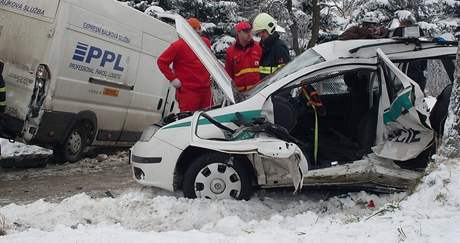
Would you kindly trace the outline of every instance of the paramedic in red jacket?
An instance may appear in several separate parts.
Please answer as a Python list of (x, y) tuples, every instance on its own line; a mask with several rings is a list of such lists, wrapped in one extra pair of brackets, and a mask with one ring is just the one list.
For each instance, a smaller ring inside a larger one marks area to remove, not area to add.
[[(158, 67), (174, 88), (176, 88), (176, 98), (179, 104), (179, 108), (181, 112), (191, 111), (192, 112), (212, 106), (211, 80), (210, 75), (207, 70), (192, 50), (183, 39), (179, 39), (170, 45), (160, 56), (157, 61)], [(201, 24), (199, 20), (195, 18), (191, 18), (186, 21), (201, 35)], [(206, 37), (202, 37), (203, 41), (210, 47), (210, 41)]]
[(235, 27), (237, 34), (236, 39), (236, 43), (231, 46), (227, 50), (225, 68), (227, 72), (233, 80), (236, 87), (241, 93), (249, 90), (256, 86), (260, 81), (259, 68), (259, 64), (262, 54), (262, 49), (259, 43), (253, 40), (252, 31), (251, 33), (252, 27), (248, 22), (240, 22)]

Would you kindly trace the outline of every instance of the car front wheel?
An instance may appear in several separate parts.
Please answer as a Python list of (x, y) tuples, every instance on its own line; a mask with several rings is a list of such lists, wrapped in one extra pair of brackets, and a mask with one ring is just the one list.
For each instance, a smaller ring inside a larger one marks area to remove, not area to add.
[(250, 169), (245, 163), (229, 155), (216, 153), (208, 153), (197, 158), (186, 171), (184, 177), (183, 186), (184, 196), (188, 198), (224, 199), (250, 200), (249, 199), (252, 193), (251, 174)]

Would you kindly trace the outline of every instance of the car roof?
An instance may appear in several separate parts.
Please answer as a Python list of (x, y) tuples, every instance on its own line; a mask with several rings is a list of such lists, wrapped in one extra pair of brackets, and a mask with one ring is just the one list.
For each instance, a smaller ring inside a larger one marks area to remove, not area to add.
[[(376, 50), (379, 48), (383, 50), (386, 54), (410, 52), (422, 49), (434, 48), (453, 47), (448, 45), (441, 45), (434, 42), (424, 41), (417, 43), (413, 40), (389, 39), (360, 39), (356, 40), (340, 40), (323, 43), (312, 48), (327, 61), (331, 61), (339, 59), (352, 58), (372, 58), (376, 57)], [(454, 52), (451, 54), (455, 54), (455, 50)]]

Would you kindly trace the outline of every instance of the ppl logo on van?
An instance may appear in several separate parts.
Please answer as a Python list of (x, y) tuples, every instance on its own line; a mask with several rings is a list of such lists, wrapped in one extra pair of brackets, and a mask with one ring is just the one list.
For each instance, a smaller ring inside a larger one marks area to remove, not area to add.
[(102, 67), (106, 67), (106, 64), (113, 63), (113, 69), (117, 71), (123, 72), (125, 68), (121, 66), (122, 54), (117, 54), (111, 51), (102, 49), (94, 46), (90, 46), (87, 44), (81, 42), (77, 42), (76, 48), (72, 59), (76, 61), (88, 63), (88, 64), (94, 61), (100, 61), (99, 65)]

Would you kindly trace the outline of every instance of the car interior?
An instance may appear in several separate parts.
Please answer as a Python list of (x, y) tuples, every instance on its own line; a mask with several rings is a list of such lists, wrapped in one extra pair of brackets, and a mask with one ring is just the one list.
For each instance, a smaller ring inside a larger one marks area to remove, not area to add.
[[(377, 75), (373, 72), (368, 70), (355, 70), (352, 71), (314, 80), (301, 80), (300, 84), (285, 88), (276, 93), (272, 97), (275, 124), (281, 125), (293, 136), (305, 144), (301, 145), (310, 161), (315, 161), (311, 168), (322, 168), (337, 164), (350, 163), (360, 159), (370, 151), (375, 142), (379, 99), (380, 94)], [(302, 90), (307, 83), (318, 94), (324, 111), (320, 112), (308, 102), (308, 98)], [(316, 121), (317, 125), (317, 140), (315, 139)], [(317, 149), (317, 155), (315, 160), (315, 145)]]
[[(381, 91), (378, 78), (375, 72), (367, 70), (354, 70), (351, 71), (311, 80), (301, 80), (299, 84), (285, 88), (273, 94), (272, 98), (275, 124), (280, 125), (286, 129), (292, 136), (296, 138), (309, 160), (315, 162), (311, 165), (312, 169), (329, 167), (335, 164), (350, 163), (360, 159), (365, 155), (371, 152), (371, 148), (375, 145), (379, 103)], [(442, 59), (437, 59), (439, 68), (446, 74), (445, 80), (441, 80), (442, 85), (441, 92), (436, 95), (437, 100), (431, 112), (430, 119), (433, 128), (438, 134), (442, 134), (443, 125), (447, 117), (447, 112), (452, 86), (454, 66), (452, 60)], [(433, 86), (430, 79), (420, 81), (434, 65), (426, 60), (415, 60), (407, 62), (400, 63), (400, 68), (423, 88), (424, 92)], [(434, 146), (411, 161), (400, 162), (396, 161), (399, 166), (410, 169), (425, 168)], [(322, 114), (310, 104), (302, 89), (306, 84), (319, 94), (319, 98), (322, 104)], [(389, 82), (390, 101), (394, 99), (402, 87), (398, 83)], [(440, 75), (434, 75), (438, 80)], [(317, 136), (315, 134), (317, 121)]]

